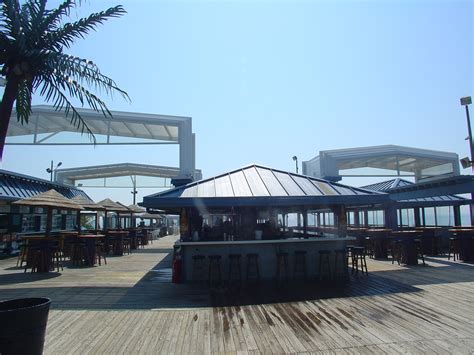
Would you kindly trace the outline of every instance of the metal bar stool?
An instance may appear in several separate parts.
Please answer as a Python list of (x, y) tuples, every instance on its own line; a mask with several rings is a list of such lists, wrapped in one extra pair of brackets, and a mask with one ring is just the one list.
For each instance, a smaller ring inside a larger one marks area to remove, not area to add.
[(278, 252), (276, 255), (276, 263), (277, 261), (276, 270), (276, 278), (278, 283), (284, 282), (288, 281), (289, 268), (288, 263), (288, 253), (286, 252)]
[(221, 255), (209, 255), (208, 257), (209, 261), (208, 278), (209, 283), (211, 286), (216, 284), (220, 284), (221, 280)]
[(229, 269), (228, 278), (229, 282), (233, 282), (234, 281), (239, 282), (242, 280), (241, 261), (241, 254), (229, 254)]
[(324, 279), (323, 278), (324, 273), (323, 271), (325, 265), (327, 270), (326, 275), (330, 278), (332, 278), (332, 275), (330, 262), (329, 257), (332, 251), (328, 250), (319, 250), (319, 272), (320, 280)]
[(246, 275), (246, 279), (247, 281), (251, 280), (255, 280), (259, 281), (260, 279), (259, 264), (259, 254), (254, 253), (250, 253), (246, 255), (247, 259)]
[(296, 250), (294, 254), (294, 263), (293, 278), (295, 279), (299, 278), (303, 278), (303, 280), (307, 280), (306, 256), (307, 252), (306, 251)]
[(201, 255), (193, 255), (192, 257), (193, 261), (192, 270), (192, 281), (203, 281), (205, 277), (206, 265), (205, 260), (205, 256)]

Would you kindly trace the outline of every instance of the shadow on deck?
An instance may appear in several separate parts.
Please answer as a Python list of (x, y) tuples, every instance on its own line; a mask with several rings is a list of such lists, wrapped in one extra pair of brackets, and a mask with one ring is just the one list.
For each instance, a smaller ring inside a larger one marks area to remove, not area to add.
[[(53, 300), (52, 309), (98, 310), (144, 310), (236, 306), (303, 301), (320, 299), (360, 297), (400, 293), (422, 292), (416, 285), (431, 283), (467, 282), (474, 281), (473, 265), (466, 265), (435, 259), (442, 267), (420, 266), (409, 268), (399, 268), (371, 272), (368, 277), (364, 275), (350, 276), (350, 282), (319, 281), (311, 280), (303, 282), (293, 282), (279, 285), (275, 282), (263, 282), (258, 284), (222, 285), (210, 287), (206, 284), (171, 284), (171, 249), (155, 249), (155, 252), (170, 253), (151, 269), (133, 287), (105, 286), (86, 286), (64, 287), (59, 283), (48, 287), (37, 284), (27, 285), (28, 282), (55, 278), (61, 275), (54, 272), (46, 275), (30, 274), (10, 274), (0, 275), (0, 285), (19, 283), (19, 288), (2, 289), (1, 299), (25, 297), (48, 297)], [(151, 253), (146, 249), (141, 249), (134, 253)]]

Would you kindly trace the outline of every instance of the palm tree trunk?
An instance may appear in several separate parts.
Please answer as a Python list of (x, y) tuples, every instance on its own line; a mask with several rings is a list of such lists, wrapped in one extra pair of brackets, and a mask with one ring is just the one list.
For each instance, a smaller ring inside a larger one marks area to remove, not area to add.
[(16, 98), (19, 85), (19, 80), (15, 75), (11, 75), (7, 80), (7, 83), (4, 92), (3, 98), (0, 104), (0, 160), (2, 160), (4, 147), (9, 124), (10, 119), (14, 103)]

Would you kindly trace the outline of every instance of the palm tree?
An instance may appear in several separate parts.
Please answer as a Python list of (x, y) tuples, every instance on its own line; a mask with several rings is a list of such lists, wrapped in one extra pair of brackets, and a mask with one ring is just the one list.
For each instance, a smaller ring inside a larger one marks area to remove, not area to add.
[(10, 119), (15, 101), (18, 121), (27, 125), (31, 109), (32, 93), (39, 93), (58, 110), (64, 110), (74, 126), (83, 133), (87, 133), (95, 144), (94, 135), (68, 98), (73, 97), (79, 100), (82, 106), (86, 104), (91, 108), (107, 117), (112, 116), (105, 103), (85, 86), (104, 90), (109, 96), (116, 92), (126, 99), (129, 99), (128, 94), (119, 88), (113, 80), (101, 73), (99, 69), (93, 62), (66, 54), (62, 51), (69, 48), (76, 39), (83, 38), (91, 31), (108, 19), (121, 16), (126, 12), (121, 5), (116, 6), (71, 23), (63, 23), (63, 17), (69, 16), (71, 9), (75, 8), (82, 1), (66, 0), (55, 9), (46, 10), (47, 0), (28, 0), (21, 4), (19, 0), (0, 0), (0, 73), (7, 80), (0, 106), (0, 160), (3, 155), (3, 150)]

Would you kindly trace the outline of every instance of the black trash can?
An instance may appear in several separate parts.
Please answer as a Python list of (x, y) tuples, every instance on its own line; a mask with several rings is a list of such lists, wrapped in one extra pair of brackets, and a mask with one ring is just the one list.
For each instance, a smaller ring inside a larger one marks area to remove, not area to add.
[(15, 354), (42, 354), (50, 304), (51, 300), (47, 298), (25, 298), (21, 299), (16, 299), (0, 302), (0, 354), (4, 355)]

